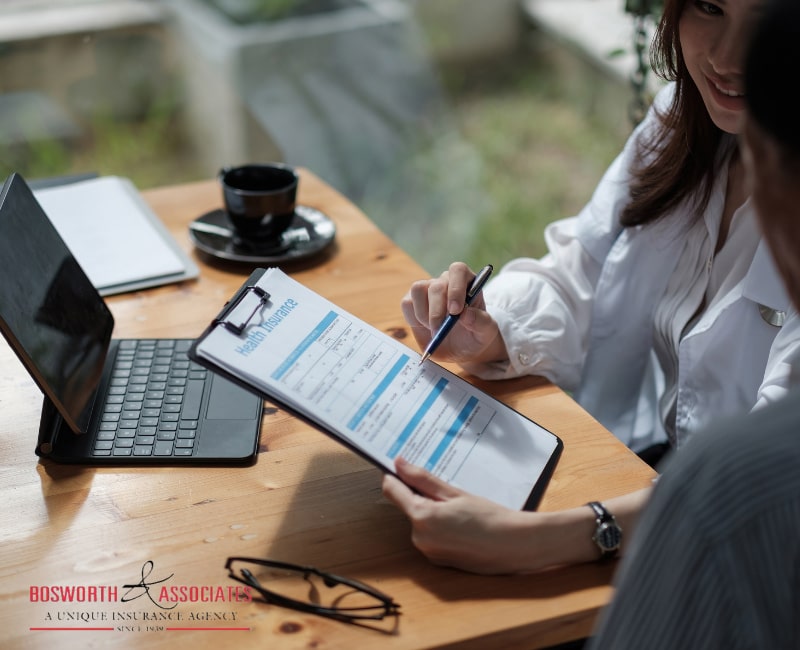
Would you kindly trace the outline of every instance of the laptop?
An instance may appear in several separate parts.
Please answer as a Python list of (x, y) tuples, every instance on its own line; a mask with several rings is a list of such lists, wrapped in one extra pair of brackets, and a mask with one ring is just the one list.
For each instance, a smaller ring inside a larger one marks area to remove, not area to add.
[(257, 457), (263, 399), (190, 361), (186, 353), (193, 339), (112, 339), (114, 321), (111, 312), (57, 232), (21, 175), (10, 175), (0, 193), (0, 330), (44, 394), (36, 454), (56, 462), (98, 465), (174, 465), (197, 464), (237, 465), (252, 464)]

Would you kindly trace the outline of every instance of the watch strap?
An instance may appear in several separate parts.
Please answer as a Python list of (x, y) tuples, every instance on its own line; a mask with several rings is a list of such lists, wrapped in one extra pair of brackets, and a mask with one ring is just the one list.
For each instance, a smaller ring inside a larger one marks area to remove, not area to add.
[(589, 507), (594, 511), (598, 523), (609, 520), (613, 517), (607, 509), (599, 501), (593, 501), (586, 504)]
[(585, 504), (593, 510), (596, 520), (596, 528), (594, 533), (592, 539), (599, 549), (603, 560), (610, 559), (616, 556), (621, 545), (622, 537), (622, 530), (617, 523), (615, 518), (606, 508), (601, 502), (593, 501)]

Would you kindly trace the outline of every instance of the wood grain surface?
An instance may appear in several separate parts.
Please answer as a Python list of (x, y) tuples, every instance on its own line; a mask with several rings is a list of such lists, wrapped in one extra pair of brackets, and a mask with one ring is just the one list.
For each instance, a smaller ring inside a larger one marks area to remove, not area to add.
[[(411, 546), (408, 521), (380, 495), (381, 472), (318, 431), (270, 402), (265, 405), (259, 458), (253, 467), (107, 468), (66, 466), (40, 461), (34, 454), (42, 395), (3, 340), (0, 350), (0, 645), (4, 648), (182, 648), (291, 649), (534, 648), (588, 635), (599, 609), (610, 599), (613, 564), (590, 564), (519, 577), (484, 577), (432, 566)], [(283, 268), (298, 280), (373, 325), (415, 347), (398, 305), (412, 281), (426, 276), (423, 270), (390, 240), (354, 205), (310, 172), (301, 169), (300, 202), (323, 211), (337, 224), (335, 244), (318, 258)], [(200, 333), (251, 270), (250, 266), (217, 262), (193, 249), (187, 229), (191, 220), (222, 205), (219, 185), (211, 180), (143, 192), (148, 202), (202, 269), (199, 280), (107, 298), (115, 318), (115, 337), (193, 337)], [(502, 382), (478, 382), (481, 387), (562, 437), (566, 447), (539, 509), (554, 510), (620, 494), (647, 485), (655, 474), (563, 393), (545, 381), (534, 377)], [(236, 602), (224, 565), (228, 555), (256, 556), (312, 565), (373, 584), (400, 603), (403, 611), (395, 625), (364, 628), (255, 602)], [(169, 610), (158, 599), (164, 585), (185, 600)], [(147, 590), (140, 584), (164, 579)]]

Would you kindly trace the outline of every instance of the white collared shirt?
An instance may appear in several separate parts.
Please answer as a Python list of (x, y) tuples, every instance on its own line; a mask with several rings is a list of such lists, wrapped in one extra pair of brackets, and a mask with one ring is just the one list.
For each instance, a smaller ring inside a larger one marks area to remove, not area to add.
[[(653, 224), (622, 229), (618, 217), (628, 198), (628, 171), (635, 152), (635, 137), (658, 124), (652, 110), (603, 178), (589, 204), (575, 217), (551, 223), (545, 233), (549, 253), (540, 260), (521, 258), (509, 262), (485, 289), (487, 308), (498, 323), (509, 353), (509, 362), (465, 365), (466, 370), (485, 378), (502, 378), (528, 374), (542, 375), (573, 393), (578, 402), (632, 449), (639, 450), (666, 439), (667, 429), (679, 447), (691, 434), (718, 417), (744, 412), (782, 397), (789, 383), (790, 358), (800, 350), (800, 320), (790, 303), (766, 246), (760, 238), (749, 201), (738, 210), (726, 245), (711, 266), (725, 194), (726, 173), (715, 184), (706, 213), (687, 244), (689, 201), (672, 215)], [(770, 325), (761, 314), (761, 308), (787, 314), (782, 328)], [(706, 296), (706, 306), (687, 328), (699, 296)], [(668, 86), (655, 101), (659, 107), (668, 102), (674, 87)], [(672, 290), (680, 286), (683, 298), (675, 298)]]

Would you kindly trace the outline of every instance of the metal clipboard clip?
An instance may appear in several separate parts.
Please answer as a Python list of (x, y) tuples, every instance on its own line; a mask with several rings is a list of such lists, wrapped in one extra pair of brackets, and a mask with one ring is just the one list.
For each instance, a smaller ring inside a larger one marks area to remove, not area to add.
[[(223, 314), (212, 322), (213, 327), (220, 325), (228, 330), (238, 335), (242, 335), (246, 327), (255, 315), (263, 306), (267, 304), (270, 298), (270, 294), (262, 288), (255, 285), (247, 285), (235, 300)], [(229, 316), (233, 314), (244, 298), (250, 294), (250, 292), (254, 293), (259, 297), (259, 301), (246, 318), (241, 321), (233, 321), (229, 320)]]

